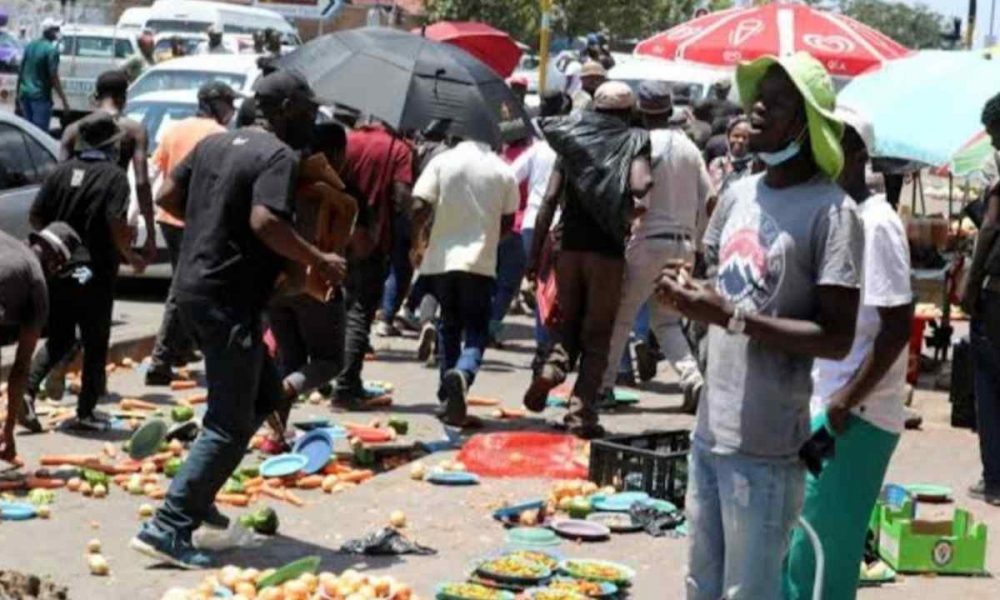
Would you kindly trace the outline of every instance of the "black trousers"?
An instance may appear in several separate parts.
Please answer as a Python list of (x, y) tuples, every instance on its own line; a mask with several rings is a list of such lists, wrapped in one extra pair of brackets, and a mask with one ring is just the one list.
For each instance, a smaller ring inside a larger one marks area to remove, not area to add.
[(77, 408), (77, 417), (85, 417), (92, 414), (99, 398), (106, 388), (106, 367), (111, 326), (116, 274), (100, 274), (82, 284), (71, 278), (52, 279), (49, 284), (50, 311), (48, 321), (48, 337), (46, 343), (34, 358), (28, 380), (28, 391), (34, 398), (42, 382), (54, 366), (66, 357), (76, 343), (76, 333), (79, 328), (83, 357), (82, 379)]
[[(177, 358), (187, 355), (192, 350), (194, 345), (191, 337), (181, 319), (178, 310), (173, 285), (171, 284), (164, 307), (163, 317), (151, 356), (152, 366), (161, 368), (172, 366)], [(169, 224), (159, 223), (160, 227), (167, 245), (171, 266), (175, 273), (179, 254), (183, 229)]]
[(346, 326), (344, 366), (337, 380), (337, 390), (339, 395), (354, 395), (360, 397), (363, 393), (363, 384), (361, 374), (365, 355), (369, 347), (370, 329), (381, 299), (388, 268), (388, 259), (383, 253), (377, 252), (365, 259), (353, 260), (348, 264), (348, 273), (344, 288), (346, 315)]

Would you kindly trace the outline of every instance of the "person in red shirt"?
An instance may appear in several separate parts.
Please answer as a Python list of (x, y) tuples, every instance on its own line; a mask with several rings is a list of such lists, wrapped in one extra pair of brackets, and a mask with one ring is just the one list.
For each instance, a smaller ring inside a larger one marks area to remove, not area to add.
[(369, 334), (381, 298), (386, 277), (393, 236), (409, 233), (393, 231), (394, 215), (410, 213), (414, 154), (409, 142), (382, 124), (376, 123), (361, 126), (348, 134), (347, 153), (343, 171), (344, 180), (364, 196), (358, 199), (367, 202), (372, 218), (373, 251), (367, 255), (357, 254), (349, 258), (348, 275), (344, 290), (347, 315), (344, 367), (337, 380), (335, 403), (361, 409), (368, 399), (361, 378), (364, 357), (369, 347)]

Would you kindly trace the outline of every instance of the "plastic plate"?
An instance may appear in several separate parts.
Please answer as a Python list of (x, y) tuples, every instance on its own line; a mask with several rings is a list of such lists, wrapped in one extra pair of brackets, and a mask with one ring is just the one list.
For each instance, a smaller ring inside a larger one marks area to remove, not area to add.
[(317, 429), (307, 434), (298, 440), (293, 449), (293, 453), (302, 455), (307, 458), (307, 464), (300, 470), (307, 475), (315, 474), (320, 471), (331, 459), (334, 443), (333, 439), (325, 429)]
[(570, 539), (588, 541), (595, 541), (607, 539), (611, 535), (611, 530), (602, 524), (584, 520), (576, 519), (558, 519), (551, 522), (549, 527), (559, 535)]
[(629, 533), (642, 530), (642, 526), (635, 523), (629, 515), (618, 512), (596, 512), (587, 516), (587, 521), (598, 523), (605, 526), (613, 532), (618, 533)]
[[(490, 588), (479, 584), (461, 583), (443, 583), (438, 586), (435, 598), (438, 600), (476, 600), (480, 598), (487, 598), (490, 600), (515, 600), (515, 595), (508, 591)], [(476, 595), (462, 593), (462, 588), (471, 590), (475, 590)]]
[(560, 545), (561, 541), (557, 535), (552, 531), (546, 528), (528, 527), (516, 527), (509, 531), (506, 538), (507, 543), (516, 548), (531, 548), (548, 547)]
[(262, 590), (268, 587), (272, 587), (297, 578), (306, 573), (316, 573), (321, 563), (320, 556), (308, 556), (285, 565), (276, 570), (274, 573), (262, 579), (258, 582), (257, 589)]
[(267, 459), (260, 466), (260, 475), (267, 478), (278, 478), (288, 476), (296, 473), (300, 471), (308, 464), (309, 460), (306, 456), (292, 453), (287, 453)]
[[(558, 571), (575, 578), (593, 581), (607, 581), (620, 587), (629, 585), (636, 574), (635, 570), (625, 565), (609, 561), (581, 559), (572, 559), (561, 562)], [(585, 567), (593, 566), (609, 570), (607, 574), (586, 573)], [(611, 571), (616, 571), (612, 575)]]
[(493, 518), (499, 521), (506, 523), (514, 522), (519, 517), (521, 513), (531, 510), (538, 510), (545, 506), (544, 501), (539, 500), (535, 501), (531, 501), (496, 510), (493, 514)]
[(148, 421), (138, 428), (130, 438), (129, 455), (132, 459), (139, 460), (154, 455), (164, 440), (168, 431), (168, 427), (165, 421), (158, 419)]
[(435, 472), (428, 475), (425, 481), (440, 485), (450, 485), (454, 486), (471, 485), (476, 485), (480, 483), (479, 477), (473, 473), (456, 471), (457, 472)]
[(20, 521), (32, 519), (37, 515), (37, 511), (33, 505), (19, 502), (0, 502), (0, 514), (3, 520), (10, 521)]
[(628, 512), (633, 504), (640, 501), (646, 501), (650, 499), (649, 495), (643, 492), (623, 492), (607, 496), (595, 496), (592, 501), (592, 505), (595, 510), (601, 512)]
[[(485, 577), (499, 582), (519, 584), (529, 584), (534, 585), (552, 576), (552, 570), (538, 562), (513, 558), (508, 555), (504, 556), (488, 559), (480, 563), (477, 567), (476, 572)], [(520, 575), (510, 574), (495, 570), (494, 562), (505, 559), (529, 569), (537, 574), (531, 575)]]

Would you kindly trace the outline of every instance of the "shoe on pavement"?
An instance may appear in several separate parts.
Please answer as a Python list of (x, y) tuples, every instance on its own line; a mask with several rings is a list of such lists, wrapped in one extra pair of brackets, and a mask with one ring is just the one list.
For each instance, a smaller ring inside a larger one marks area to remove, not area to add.
[(550, 392), (561, 383), (564, 377), (560, 377), (555, 368), (545, 364), (540, 370), (539, 374), (533, 378), (531, 383), (523, 398), (523, 404), (530, 411), (534, 413), (540, 413), (544, 411), (547, 405), (548, 397)]
[(34, 401), (29, 395), (25, 395), (22, 404), (22, 409), (18, 415), (18, 423), (33, 433), (41, 433), (43, 428), (38, 418), (34, 408)]
[(639, 341), (634, 348), (636, 359), (639, 380), (646, 383), (655, 377), (657, 370), (657, 360), (649, 344), (644, 341)]
[(418, 319), (414, 313), (408, 309), (404, 308), (393, 320), (393, 324), (397, 329), (415, 332), (419, 331), (420, 327)]
[(978, 483), (968, 488), (968, 493), (970, 497), (983, 501), (993, 506), (1000, 506), (1000, 489), (992, 490), (987, 488), (984, 480), (980, 480)]
[(615, 410), (618, 406), (615, 397), (613, 388), (598, 392), (598, 403), (597, 410), (605, 412)]
[(376, 321), (374, 328), (374, 334), (379, 337), (397, 337), (401, 336), (401, 332), (392, 324), (383, 320)]
[(455, 426), (463, 426), (467, 418), (467, 407), (466, 400), (468, 385), (465, 374), (456, 368), (446, 372), (442, 377), (440, 388), (440, 396), (444, 406), (442, 420), (447, 424)]
[(164, 532), (150, 523), (144, 523), (139, 532), (130, 542), (130, 547), (139, 553), (179, 568), (190, 570), (205, 569), (212, 566), (212, 558), (207, 554), (197, 550), (189, 540), (181, 540), (174, 534)]
[(908, 406), (904, 406), (904, 410), (905, 422), (904, 420), (905, 429), (910, 430), (915, 430), (920, 429), (923, 421), (923, 418), (921, 414)]
[(151, 364), (145, 374), (145, 385), (150, 386), (169, 386), (174, 379), (174, 375), (169, 365), (162, 364)]
[(615, 385), (617, 386), (624, 387), (637, 388), (637, 383), (634, 374), (631, 369), (626, 372), (619, 372), (617, 375)]
[(178, 354), (172, 362), (174, 367), (183, 367), (192, 363), (197, 363), (203, 360), (203, 355), (198, 351), (193, 349), (189, 349)]
[(418, 360), (425, 362), (429, 359), (433, 352), (437, 334), (436, 327), (431, 323), (425, 323), (421, 329), (419, 337), (417, 353)]
[(215, 504), (212, 504), (203, 520), (203, 525), (212, 529), (221, 530), (225, 530), (229, 528), (231, 521), (228, 517), (221, 512)]
[(73, 430), (82, 431), (107, 431), (111, 429), (111, 419), (105, 415), (100, 415), (96, 413), (92, 413), (81, 417), (79, 415), (76, 420), (71, 422), (70, 426)]

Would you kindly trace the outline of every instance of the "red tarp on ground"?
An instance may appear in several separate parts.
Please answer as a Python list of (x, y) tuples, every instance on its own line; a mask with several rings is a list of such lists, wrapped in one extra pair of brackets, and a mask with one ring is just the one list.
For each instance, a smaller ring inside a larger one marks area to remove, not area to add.
[(474, 435), (465, 444), (457, 457), (469, 471), (485, 477), (510, 477), (566, 479), (587, 478), (588, 468), (582, 453), (585, 443), (573, 436), (567, 435), (533, 432), (500, 432)]

